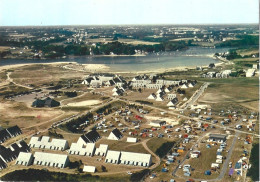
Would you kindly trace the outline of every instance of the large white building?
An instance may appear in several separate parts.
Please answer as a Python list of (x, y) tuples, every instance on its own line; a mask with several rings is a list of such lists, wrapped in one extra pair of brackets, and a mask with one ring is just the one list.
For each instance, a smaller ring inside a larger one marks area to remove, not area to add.
[(32, 164), (33, 160), (33, 155), (31, 153), (21, 152), (20, 152), (16, 161), (17, 166), (18, 165), (21, 165), (28, 166)]
[(121, 154), (120, 161), (121, 164), (130, 165), (138, 166), (149, 167), (152, 163), (152, 158), (151, 154), (136, 153), (132, 152), (123, 152), (122, 150)]
[(100, 144), (99, 148), (96, 148), (95, 155), (102, 156), (106, 156), (108, 149), (108, 145), (104, 144)]
[(46, 136), (41, 136), (43, 137), (32, 137), (30, 141), (29, 146), (32, 148), (39, 148), (43, 149), (58, 150), (66, 150), (69, 146), (67, 140), (61, 139), (52, 139), (52, 141), (51, 142), (50, 137)]
[(51, 153), (35, 152), (34, 157), (34, 165), (39, 165), (51, 167), (65, 168), (69, 163), (69, 159), (67, 155), (64, 155)]
[(149, 167), (152, 163), (152, 158), (151, 154), (137, 153), (132, 152), (116, 151), (108, 150), (108, 152), (105, 161), (107, 163), (120, 164), (138, 166)]
[(86, 145), (82, 145), (77, 143), (72, 143), (70, 148), (69, 150), (69, 154), (76, 155), (91, 156), (93, 156), (95, 151), (95, 143), (87, 143)]
[(116, 151), (108, 150), (107, 155), (105, 161), (107, 163), (111, 163), (118, 164), (120, 159), (121, 152), (120, 151)]

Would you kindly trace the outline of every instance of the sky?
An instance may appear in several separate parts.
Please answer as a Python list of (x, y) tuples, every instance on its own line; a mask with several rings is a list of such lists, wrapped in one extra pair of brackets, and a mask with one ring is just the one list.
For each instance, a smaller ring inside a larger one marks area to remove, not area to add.
[(132, 24), (223, 24), (254, 23), (258, 23), (259, 13), (259, 0), (0, 0), (0, 26), (17, 26), (40, 25), (44, 26), (49, 25), (99, 25)]

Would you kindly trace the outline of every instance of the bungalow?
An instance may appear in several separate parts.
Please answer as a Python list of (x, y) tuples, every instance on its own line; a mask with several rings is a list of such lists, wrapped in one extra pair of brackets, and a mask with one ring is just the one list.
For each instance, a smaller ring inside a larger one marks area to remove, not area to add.
[(155, 94), (153, 93), (149, 95), (148, 98), (149, 99), (156, 99), (157, 98)]
[(16, 161), (16, 165), (21, 165), (28, 166), (32, 164), (33, 160), (33, 155), (31, 153), (21, 152), (20, 152)]
[(124, 92), (122, 89), (119, 89), (112, 94), (114, 96), (122, 96)]
[(180, 87), (184, 89), (188, 88), (190, 87), (186, 84), (184, 84)]
[(35, 152), (34, 157), (34, 165), (39, 165), (53, 167), (66, 168), (69, 163), (69, 159), (67, 155), (64, 155), (51, 153)]
[(163, 101), (164, 100), (162, 96), (158, 95), (157, 94), (157, 98), (154, 100), (159, 101)]
[(188, 85), (188, 87), (192, 87), (191, 88), (195, 86), (195, 83), (194, 82), (190, 82)]
[(95, 155), (102, 156), (106, 156), (108, 149), (108, 145), (104, 144), (100, 144), (99, 148), (96, 148)]
[(120, 151), (116, 151), (108, 150), (107, 155), (105, 161), (107, 163), (111, 163), (118, 164), (120, 159), (121, 153)]
[(174, 106), (178, 103), (178, 99), (176, 98), (172, 99), (167, 105), (168, 106)]
[(222, 143), (226, 141), (226, 135), (218, 134), (210, 134), (208, 141), (209, 142), (215, 142)]
[(111, 131), (110, 135), (108, 137), (109, 140), (118, 140), (122, 138), (123, 136), (123, 135), (116, 127), (115, 129)]

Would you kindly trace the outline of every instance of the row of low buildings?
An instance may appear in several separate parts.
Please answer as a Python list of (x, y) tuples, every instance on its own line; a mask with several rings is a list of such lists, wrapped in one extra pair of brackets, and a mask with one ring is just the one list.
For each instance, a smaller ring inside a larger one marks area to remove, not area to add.
[(124, 79), (122, 77), (113, 75), (89, 75), (82, 81), (82, 85), (83, 84), (90, 86), (94, 88), (98, 88), (104, 86), (115, 86), (122, 87), (126, 83)]
[(213, 72), (213, 71), (202, 74), (201, 77), (206, 78), (228, 78), (232, 72), (231, 70), (223, 70), (225, 71), (217, 72)]
[(7, 167), (7, 163), (12, 161), (16, 159), (18, 156), (20, 152), (28, 152), (30, 151), (30, 147), (23, 141), (19, 141), (19, 142), (11, 144), (9, 147), (5, 147), (1, 145), (0, 146), (0, 169), (3, 169)]
[(68, 166), (69, 162), (69, 160), (68, 155), (57, 154), (51, 153), (39, 152), (35, 152), (34, 155), (32, 153), (20, 152), (16, 162), (17, 165), (23, 165), (28, 166), (33, 164), (36, 165), (47, 166), (51, 167), (64, 168)]
[(118, 164), (131, 165), (136, 166), (149, 167), (152, 163), (152, 158), (151, 154), (137, 153), (132, 152), (128, 152), (118, 151), (108, 150), (107, 155), (105, 161), (107, 163)]

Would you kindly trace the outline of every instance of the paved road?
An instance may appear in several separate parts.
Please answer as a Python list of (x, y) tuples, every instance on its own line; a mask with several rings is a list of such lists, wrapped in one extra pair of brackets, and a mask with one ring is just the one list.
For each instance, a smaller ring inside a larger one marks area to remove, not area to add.
[(206, 88), (207, 88), (210, 83), (207, 82), (205, 83), (201, 86), (199, 90), (197, 90), (189, 100), (180, 107), (185, 110), (190, 106), (194, 104), (194, 101), (195, 103), (204, 92)]

